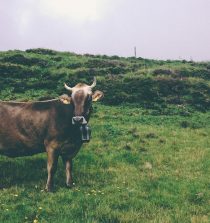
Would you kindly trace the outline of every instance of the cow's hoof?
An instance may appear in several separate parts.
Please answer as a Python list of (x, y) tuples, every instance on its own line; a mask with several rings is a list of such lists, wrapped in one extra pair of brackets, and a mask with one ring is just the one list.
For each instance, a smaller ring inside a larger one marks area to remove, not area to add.
[(51, 187), (46, 187), (45, 190), (45, 192), (53, 193), (54, 191), (55, 190)]
[(66, 183), (66, 187), (69, 188), (73, 188), (75, 185), (75, 183)]

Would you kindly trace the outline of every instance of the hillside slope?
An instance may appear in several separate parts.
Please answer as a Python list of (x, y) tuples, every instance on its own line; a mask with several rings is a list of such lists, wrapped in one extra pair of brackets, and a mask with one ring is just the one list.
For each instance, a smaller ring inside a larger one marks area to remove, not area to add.
[(61, 52), (45, 49), (30, 49), (25, 51), (14, 51), (0, 52), (0, 85), (1, 83), (0, 99), (5, 100), (23, 100), (54, 97), (64, 92), (63, 83), (66, 82), (72, 86), (78, 82), (92, 82), (93, 76), (97, 76), (98, 82), (97, 88), (103, 90), (106, 96), (103, 102), (112, 105), (118, 105), (124, 103), (134, 103), (137, 105), (162, 111), (172, 106), (172, 108), (193, 109), (204, 111), (210, 108), (210, 62), (197, 63), (192, 61), (163, 61), (151, 60), (140, 58), (124, 58), (116, 56), (109, 57), (104, 55), (79, 55), (67, 52)]

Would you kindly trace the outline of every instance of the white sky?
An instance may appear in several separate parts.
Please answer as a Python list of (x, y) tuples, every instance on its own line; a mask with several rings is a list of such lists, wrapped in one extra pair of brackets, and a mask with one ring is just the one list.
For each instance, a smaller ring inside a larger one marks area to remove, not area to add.
[(179, 59), (210, 60), (210, 0), (0, 0), (0, 50), (17, 49), (25, 49), (41, 47), (64, 51), (69, 51), (79, 53), (101, 54), (125, 56), (134, 56), (134, 46), (137, 46), (137, 56), (141, 57), (159, 59)]

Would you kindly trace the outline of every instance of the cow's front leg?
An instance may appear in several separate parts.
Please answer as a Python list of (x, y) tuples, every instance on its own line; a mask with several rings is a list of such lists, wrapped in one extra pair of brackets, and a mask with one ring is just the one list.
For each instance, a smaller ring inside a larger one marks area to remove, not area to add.
[(62, 159), (66, 169), (66, 186), (70, 188), (73, 186), (72, 169), (73, 171), (73, 163), (72, 159), (68, 158), (64, 156), (62, 156)]
[(46, 191), (51, 192), (53, 189), (53, 178), (57, 168), (58, 159), (58, 155), (57, 150), (52, 148), (48, 148), (47, 151), (47, 165), (48, 177), (46, 185)]

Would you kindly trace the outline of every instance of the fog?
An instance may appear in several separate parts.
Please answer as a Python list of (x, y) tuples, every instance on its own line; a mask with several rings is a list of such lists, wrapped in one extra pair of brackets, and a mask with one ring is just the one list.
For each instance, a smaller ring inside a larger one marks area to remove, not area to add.
[(183, 59), (199, 61), (202, 60), (210, 60), (210, 0), (204, 0), (113, 0), (27, 0), (0, 0), (0, 51), (18, 49), (25, 50), (25, 49), (42, 47), (62, 51), (68, 51), (78, 53), (103, 54), (125, 56), (134, 56), (134, 47), (136, 47), (138, 57), (158, 59)]

